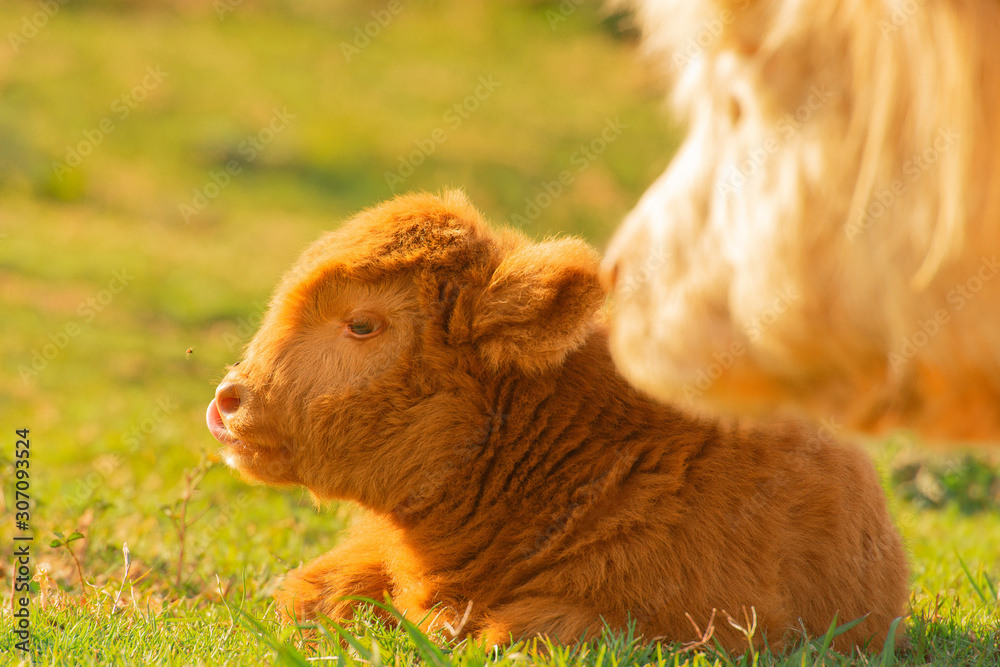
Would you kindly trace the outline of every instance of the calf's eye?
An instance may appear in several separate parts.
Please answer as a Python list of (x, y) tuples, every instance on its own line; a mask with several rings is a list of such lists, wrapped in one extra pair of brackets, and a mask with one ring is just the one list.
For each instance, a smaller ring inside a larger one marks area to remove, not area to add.
[(359, 318), (347, 322), (346, 327), (346, 332), (353, 337), (358, 338), (367, 337), (379, 332), (381, 329), (381, 324), (377, 321), (373, 319)]

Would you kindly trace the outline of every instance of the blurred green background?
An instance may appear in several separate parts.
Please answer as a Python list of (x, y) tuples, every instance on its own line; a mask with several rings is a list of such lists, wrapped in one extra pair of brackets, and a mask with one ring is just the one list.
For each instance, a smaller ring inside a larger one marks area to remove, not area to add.
[[(304, 246), (356, 210), (407, 190), (461, 187), (495, 223), (513, 224), (538, 237), (560, 232), (578, 232), (602, 248), (620, 220), (667, 163), (681, 135), (666, 115), (660, 78), (642, 58), (628, 21), (593, 2), (282, 0), (3, 0), (0, 9), (0, 349), (0, 459), (5, 471), (4, 517), (11, 506), (10, 468), (16, 428), (31, 428), (33, 525), (39, 536), (35, 561), (48, 560), (61, 587), (73, 588), (74, 575), (64, 551), (45, 547), (52, 531), (81, 529), (87, 537), (79, 547), (88, 577), (100, 584), (121, 575), (121, 544), (126, 541), (148, 582), (177, 582), (186, 594), (211, 596), (216, 579), (250, 574), (264, 595), (286, 568), (329, 547), (351, 510), (337, 507), (320, 516), (302, 491), (248, 487), (223, 468), (212, 468), (190, 500), (199, 533), (178, 573), (179, 540), (162, 506), (176, 507), (188, 470), (216, 445), (204, 426), (204, 411), (218, 381), (252, 334), (270, 291)], [(956, 559), (960, 552), (976, 573), (1000, 571), (1000, 479), (995, 454), (914, 456), (910, 438), (902, 437), (874, 447), (896, 497), (896, 515), (914, 555), (917, 598), (931, 601), (939, 591), (971, 590)], [(544, 196), (567, 168), (573, 181), (556, 197)], [(146, 591), (168, 605), (179, 589), (165, 585)], [(621, 129), (612, 141), (593, 143), (610, 123)], [(8, 545), (13, 527), (4, 520), (0, 540)], [(6, 556), (0, 574), (11, 576)]]

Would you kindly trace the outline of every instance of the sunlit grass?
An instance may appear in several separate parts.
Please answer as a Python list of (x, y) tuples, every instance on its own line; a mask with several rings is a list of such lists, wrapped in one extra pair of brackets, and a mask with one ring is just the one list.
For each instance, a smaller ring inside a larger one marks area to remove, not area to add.
[[(310, 632), (276, 624), (270, 595), (285, 571), (333, 546), (353, 512), (346, 504), (317, 510), (305, 492), (248, 486), (223, 469), (212, 466), (189, 499), (187, 520), (196, 519), (182, 540), (170, 516), (185, 493), (184, 477), (216, 444), (204, 427), (204, 409), (225, 366), (238, 358), (277, 279), (306, 244), (352, 212), (404, 190), (462, 186), (496, 223), (519, 215), (613, 118), (628, 127), (525, 227), (531, 235), (578, 232), (600, 246), (670, 157), (679, 135), (666, 123), (655, 78), (638, 60), (634, 45), (587, 3), (553, 28), (547, 2), (411, 3), (350, 63), (341, 51), (379, 2), (247, 0), (219, 19), (211, 2), (76, 0), (66, 4), (16, 53), (0, 43), (0, 355), (0, 464), (8, 481), (15, 428), (31, 428), (33, 564), (46, 572), (33, 586), (34, 664), (296, 664), (300, 657), (406, 664), (434, 662), (437, 654), (417, 635), (385, 625), (367, 610), (346, 628), (361, 647), (344, 648), (332, 626)], [(898, 654), (901, 663), (999, 664), (995, 583), (1000, 572), (999, 464), (987, 455), (928, 462), (916, 478), (877, 443), (896, 502), (895, 514), (913, 557), (913, 614), (905, 630), (916, 652)], [(588, 644), (564, 647), (533, 639), (498, 651), (432, 636), (449, 661), (459, 663), (750, 665), (755, 659), (653, 644), (642, 638), (610, 634)], [(10, 558), (0, 561), (0, 663), (16, 663), (10, 630)], [(180, 209), (234, 158), (242, 168), (198, 214), (186, 220)], [(390, 185), (385, 176), (438, 128), (447, 135), (402, 184)], [(285, 107), (295, 118), (249, 161), (240, 146)], [(69, 173), (53, 169), (108, 116), (115, 125)], [(482, 76), (501, 83), (455, 128), (446, 115), (479, 87)], [(0, 25), (15, 32), (39, 7), (35, 1), (0, 2)], [(151, 66), (169, 73), (120, 117), (114, 105), (141, 85)], [(757, 664), (815, 664), (823, 639), (817, 639), (778, 661), (761, 654)], [(49, 546), (56, 532), (85, 535), (70, 544), (86, 584), (66, 546)], [(10, 545), (14, 527), (0, 523), (0, 544)], [(7, 517), (13, 500), (6, 484), (0, 506)], [(131, 558), (126, 578), (123, 544)]]

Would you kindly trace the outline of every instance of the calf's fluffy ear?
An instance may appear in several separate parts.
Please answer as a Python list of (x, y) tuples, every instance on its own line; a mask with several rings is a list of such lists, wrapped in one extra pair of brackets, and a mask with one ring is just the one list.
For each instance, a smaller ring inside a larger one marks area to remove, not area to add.
[(505, 258), (495, 271), (489, 284), (476, 305), (472, 328), (473, 340), (484, 360), (497, 369), (515, 366), (532, 373), (557, 364), (582, 344), (595, 325), (597, 313), (604, 303), (605, 294), (598, 278), (599, 256), (585, 242), (575, 239), (561, 239), (523, 246)]

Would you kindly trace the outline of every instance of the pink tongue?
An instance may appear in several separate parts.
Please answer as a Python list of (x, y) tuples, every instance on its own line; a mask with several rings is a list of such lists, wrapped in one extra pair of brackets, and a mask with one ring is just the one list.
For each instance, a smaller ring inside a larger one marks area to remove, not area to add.
[(209, 405), (206, 414), (206, 420), (209, 432), (219, 441), (224, 444), (229, 444), (233, 441), (233, 437), (228, 431), (223, 421), (214, 398)]

